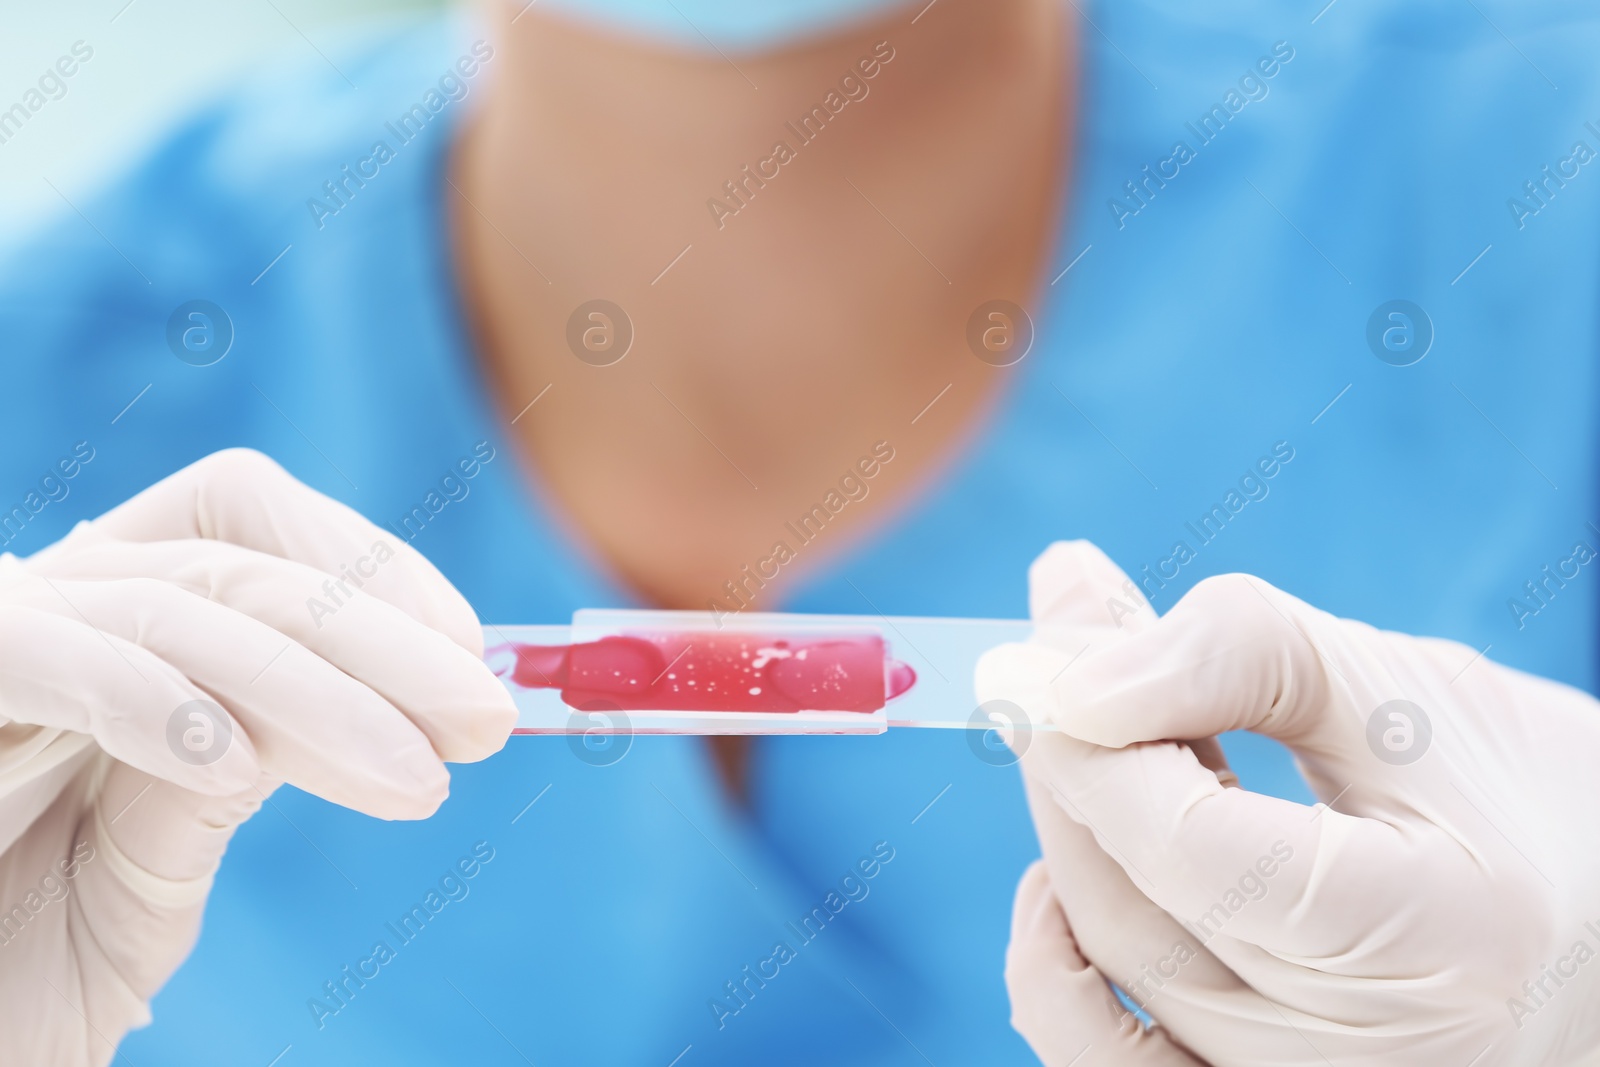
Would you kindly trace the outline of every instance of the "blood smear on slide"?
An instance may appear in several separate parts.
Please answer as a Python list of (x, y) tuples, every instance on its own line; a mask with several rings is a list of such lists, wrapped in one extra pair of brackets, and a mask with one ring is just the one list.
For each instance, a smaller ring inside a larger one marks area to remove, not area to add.
[(837, 634), (808, 638), (742, 633), (682, 632), (635, 632), (603, 637), (595, 641), (569, 645), (506, 644), (490, 651), (515, 655), (510, 665), (496, 672), (524, 689), (560, 689), (563, 702), (574, 708), (605, 701), (624, 711), (681, 711), (737, 713), (823, 711), (873, 713), (915, 685), (917, 675), (909, 665), (890, 658), (884, 640), (876, 634)]

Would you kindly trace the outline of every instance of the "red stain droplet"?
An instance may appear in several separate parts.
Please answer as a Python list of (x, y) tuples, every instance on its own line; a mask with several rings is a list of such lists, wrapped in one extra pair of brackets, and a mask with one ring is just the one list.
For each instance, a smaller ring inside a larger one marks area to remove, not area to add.
[(917, 676), (912, 666), (897, 660), (889, 660), (887, 666), (887, 699), (893, 699), (910, 690), (916, 684)]

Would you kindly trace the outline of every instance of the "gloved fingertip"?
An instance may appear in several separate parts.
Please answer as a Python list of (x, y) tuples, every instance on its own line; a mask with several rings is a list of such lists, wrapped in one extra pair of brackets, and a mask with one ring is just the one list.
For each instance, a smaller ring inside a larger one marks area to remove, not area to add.
[(1049, 892), (1049, 879), (1043, 860), (1036, 860), (1027, 868), (1019, 881), (1014, 895), (1008, 956), (1027, 938), (1041, 895)]
[(408, 799), (408, 804), (397, 814), (389, 817), (398, 821), (418, 821), (432, 817), (449, 797), (449, 779), (446, 773), (438, 785), (419, 792)]
[(451, 670), (451, 688), (455, 694), (444, 717), (435, 716), (435, 721), (425, 729), (433, 739), (439, 757), (447, 763), (476, 763), (500, 751), (516, 726), (519, 714), (514, 698), (503, 681), (479, 660), (462, 653), (460, 670)]
[(421, 798), (400, 807), (393, 813), (382, 816), (387, 821), (422, 821), (432, 817), (439, 809), (448, 797), (448, 789), (441, 795)]
[(996, 701), (1009, 702), (1021, 711), (1026, 721), (1034, 724), (1056, 721), (1052, 684), (1072, 662), (1072, 657), (1057, 649), (1033, 644), (1006, 644), (986, 651), (980, 658), (975, 671), (975, 690), (981, 707)]
[(1036, 621), (1090, 628), (1120, 627), (1130, 618), (1154, 616), (1140, 589), (1098, 546), (1086, 540), (1054, 542), (1029, 567), (1030, 617)]
[(388, 821), (418, 821), (430, 817), (437, 812), (449, 795), (449, 775), (443, 764), (436, 760), (432, 761), (433, 771), (412, 774), (413, 782), (393, 784), (386, 788), (365, 791), (358, 801), (346, 805), (370, 816)]
[(258, 761), (247, 740), (244, 744), (231, 745), (228, 752), (205, 770), (210, 772), (192, 783), (185, 783), (186, 787), (208, 796), (217, 797), (228, 797), (250, 789), (262, 778), (262, 772)]
[(107, 730), (97, 739), (109, 755), (163, 781), (208, 797), (228, 797), (250, 789), (260, 780), (262, 773), (257, 753), (249, 737), (230, 715), (203, 735), (182, 732), (160, 736), (158, 740), (129, 730)]
[(519, 713), (508, 695), (504, 705), (478, 707), (462, 713), (464, 724), (460, 733), (447, 747), (447, 751), (439, 753), (441, 759), (448, 763), (477, 763), (494, 755), (503, 749), (518, 721)]
[(226, 758), (207, 768), (184, 767), (181, 771), (164, 767), (157, 777), (196, 794), (212, 798), (225, 798), (251, 790), (260, 777), (259, 771), (252, 761), (233, 761)]

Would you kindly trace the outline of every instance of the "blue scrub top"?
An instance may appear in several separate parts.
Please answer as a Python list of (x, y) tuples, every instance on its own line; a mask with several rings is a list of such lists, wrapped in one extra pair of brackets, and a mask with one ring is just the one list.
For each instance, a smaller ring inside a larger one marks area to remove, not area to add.
[[(1574, 546), (1599, 546), (1594, 449), (1600, 28), (1580, 2), (1281, 3), (1127, 0), (1091, 6), (1083, 40), (1082, 122), (1065, 218), (1035, 307), (1036, 347), (1012, 369), (1005, 404), (950, 472), (896, 521), (792, 595), (789, 610), (1023, 616), (1026, 564), (1052, 538), (1089, 537), (1144, 581), (1163, 610), (1202, 576), (1247, 569), (1326, 609), (1404, 631), (1449, 636), (1508, 663), (1592, 689), (1596, 579)], [(485, 764), (455, 768), (452, 800), (425, 824), (381, 824), (286, 789), (237, 835), (217, 882), (198, 949), (154, 1004), (155, 1023), (124, 1046), (134, 1064), (490, 1064), (940, 1064), (1032, 1062), (1010, 1027), (1001, 970), (1014, 884), (1037, 850), (1015, 769), (981, 762), (958, 732), (901, 730), (879, 737), (764, 740), (757, 748), (752, 810), (730, 808), (698, 739), (640, 737), (620, 763), (593, 767), (559, 739), (517, 739)], [(628, 595), (559, 531), (489, 404), (460, 316), (445, 230), (443, 167), (451, 134), (494, 67), (441, 84), (480, 34), (454, 21), (403, 32), (338, 59), (359, 93), (319, 60), (247, 87), (182, 124), (124, 178), (9, 257), (0, 273), (0, 337), (6, 351), (0, 507), (41, 505), (4, 546), (23, 554), (211, 450), (248, 444), (380, 523), (398, 522), (482, 441), (496, 456), (414, 539), (488, 620), (548, 623)], [(179, 361), (165, 337), (175, 308), (210, 300), (232, 320), (231, 351), (210, 367)], [(1304, 798), (1284, 757), (1264, 742), (1230, 741), (1247, 785)], [(808, 943), (792, 930), (864, 859), (878, 861), (867, 890)], [(782, 943), (794, 954), (720, 1026), (710, 1003)], [(474, 848), (483, 861), (408, 941), (395, 932)], [(81, 441), (94, 450), (61, 499), (27, 495)], [(340, 207), (323, 190), (347, 166), (366, 175)]]

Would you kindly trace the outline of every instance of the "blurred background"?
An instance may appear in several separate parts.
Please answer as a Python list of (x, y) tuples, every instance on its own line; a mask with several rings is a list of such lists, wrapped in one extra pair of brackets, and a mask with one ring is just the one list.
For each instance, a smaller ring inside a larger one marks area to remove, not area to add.
[(225, 4), (198, 0), (107, 0), (45, 4), (31, 0), (0, 0), (0, 112), (12, 105), (79, 40), (93, 49), (93, 58), (66, 81), (67, 93), (51, 101), (0, 147), (0, 243), (7, 243), (67, 208), (50, 184), (75, 201), (113, 179), (135, 153), (191, 106), (228, 83), (242, 70), (280, 53), (333, 51), (353, 25), (448, 6), (440, 0), (242, 0)]

